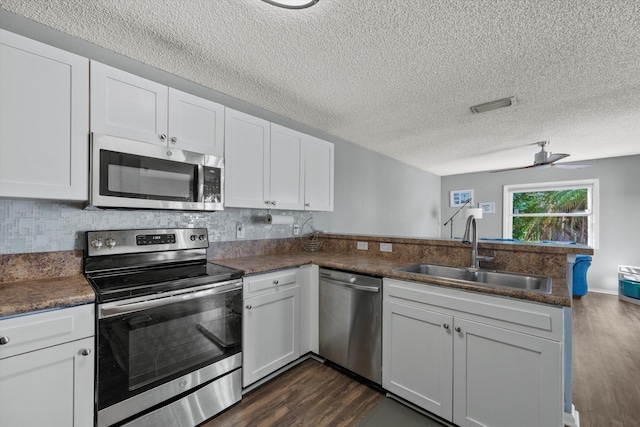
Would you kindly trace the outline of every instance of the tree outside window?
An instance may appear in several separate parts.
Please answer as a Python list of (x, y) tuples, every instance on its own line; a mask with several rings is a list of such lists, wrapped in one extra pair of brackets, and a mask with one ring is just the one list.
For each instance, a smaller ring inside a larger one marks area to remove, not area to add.
[(597, 229), (595, 220), (597, 189), (597, 179), (587, 181), (547, 183), (505, 186), (505, 224), (504, 237), (530, 242), (552, 241), (557, 242), (574, 242), (595, 247)]

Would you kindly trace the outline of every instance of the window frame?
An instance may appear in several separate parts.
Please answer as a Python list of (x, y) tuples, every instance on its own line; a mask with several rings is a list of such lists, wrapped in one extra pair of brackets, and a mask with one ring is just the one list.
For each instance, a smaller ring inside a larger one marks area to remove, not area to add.
[(521, 214), (517, 216), (543, 217), (550, 216), (571, 216), (582, 217), (586, 216), (588, 219), (588, 240), (587, 245), (595, 249), (598, 247), (599, 235), (598, 219), (599, 215), (599, 179), (585, 179), (581, 180), (531, 183), (523, 184), (511, 184), (503, 186), (503, 238), (508, 239), (512, 238), (513, 228), (513, 193), (544, 191), (558, 191), (574, 189), (587, 189), (587, 202), (588, 206), (587, 213), (560, 213), (556, 215), (549, 215), (549, 213)]

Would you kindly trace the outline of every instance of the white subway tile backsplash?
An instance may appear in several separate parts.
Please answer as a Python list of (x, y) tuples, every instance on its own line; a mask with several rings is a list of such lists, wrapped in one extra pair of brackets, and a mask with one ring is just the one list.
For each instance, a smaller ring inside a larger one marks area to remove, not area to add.
[[(208, 213), (196, 212), (114, 210), (82, 210), (82, 203), (11, 199), (0, 199), (0, 254), (83, 250), (83, 231), (93, 230), (143, 228), (182, 227), (186, 228), (201, 227), (207, 228), (210, 241), (235, 241), (235, 223), (240, 222), (245, 223), (246, 240), (257, 239), (288, 238), (292, 237), (292, 225), (269, 225), (259, 219), (267, 216), (267, 211), (263, 210), (228, 208), (223, 211)], [(295, 223), (302, 224), (311, 214), (307, 212), (280, 211), (280, 214), (293, 215)]]

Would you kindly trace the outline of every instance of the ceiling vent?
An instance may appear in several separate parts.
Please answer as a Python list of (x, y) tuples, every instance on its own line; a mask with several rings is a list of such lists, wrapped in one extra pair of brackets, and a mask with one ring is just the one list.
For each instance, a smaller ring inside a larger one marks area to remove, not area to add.
[(471, 111), (474, 113), (480, 113), (489, 111), (501, 108), (508, 107), (515, 105), (516, 101), (514, 96), (505, 98), (485, 103), (477, 105), (470, 107)]

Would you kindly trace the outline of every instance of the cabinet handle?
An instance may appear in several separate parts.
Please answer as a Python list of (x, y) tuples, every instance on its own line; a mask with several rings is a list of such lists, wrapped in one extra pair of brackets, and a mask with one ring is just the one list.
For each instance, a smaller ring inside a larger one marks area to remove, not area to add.
[(84, 356), (86, 356), (90, 355), (92, 351), (90, 350), (92, 349), (86, 348), (81, 350), (81, 354)]
[(271, 204), (271, 201), (267, 200), (265, 200), (265, 204), (269, 204), (267, 205)]
[(164, 141), (164, 139), (165, 141), (167, 137), (166, 134), (163, 134), (159, 135), (160, 140)]
[(175, 136), (171, 138), (171, 142), (174, 143), (178, 142), (177, 141), (177, 136), (176, 138)]
[(276, 205), (276, 201), (271, 201), (271, 203), (274, 207)]
[(252, 305), (248, 305), (245, 307), (249, 310), (252, 309)]
[(279, 281), (277, 280), (273, 280), (273, 284), (276, 285), (280, 284), (279, 283)]
[(445, 324), (447, 323), (443, 324), (443, 328), (447, 330), (448, 330), (450, 326), (448, 325), (450, 324)]
[(461, 328), (458, 326), (456, 326), (455, 329), (456, 332), (461, 332)]
[(10, 341), (10, 337), (6, 336), (2, 336), (1, 338), (0, 336), (0, 345), (4, 345), (9, 343)]
[(305, 203), (305, 207), (310, 207), (310, 203)]

